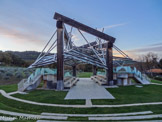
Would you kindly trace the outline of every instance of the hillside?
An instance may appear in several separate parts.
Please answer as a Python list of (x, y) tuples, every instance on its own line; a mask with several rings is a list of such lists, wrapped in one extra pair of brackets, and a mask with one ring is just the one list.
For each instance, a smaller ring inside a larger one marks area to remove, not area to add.
[(40, 53), (41, 52), (33, 51), (25, 51), (21, 52), (17, 51), (8, 51), (6, 52), (10, 52), (15, 55), (26, 61), (32, 61), (36, 59)]

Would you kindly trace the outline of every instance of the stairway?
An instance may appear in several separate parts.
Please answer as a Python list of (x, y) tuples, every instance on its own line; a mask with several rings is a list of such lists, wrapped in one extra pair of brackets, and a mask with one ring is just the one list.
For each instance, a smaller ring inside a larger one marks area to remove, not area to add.
[(45, 75), (49, 75), (49, 74), (53, 75), (56, 74), (56, 70), (52, 70), (48, 68), (40, 68), (42, 69), (38, 68), (37, 67), (36, 71), (29, 76), (28, 79), (22, 79), (18, 84), (18, 91), (24, 92), (22, 91), (36, 89), (39, 85), (42, 80), (42, 76)]

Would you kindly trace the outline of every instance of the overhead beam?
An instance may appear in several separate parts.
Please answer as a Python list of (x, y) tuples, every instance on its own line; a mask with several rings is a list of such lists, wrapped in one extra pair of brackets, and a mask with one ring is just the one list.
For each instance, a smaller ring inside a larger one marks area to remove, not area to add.
[[(102, 48), (107, 48), (107, 43), (103, 43), (101, 44), (102, 46)], [(99, 44), (93, 46), (96, 48), (99, 48), (101, 46)]]
[(55, 19), (59, 21), (61, 21), (69, 25), (79, 29), (83, 31), (93, 35), (102, 39), (110, 42), (113, 43), (115, 42), (115, 38), (104, 33), (90, 27), (74, 20), (65, 16), (62, 15), (56, 12), (54, 16), (54, 20)]
[(93, 46), (97, 44), (97, 42), (95, 41), (93, 42), (91, 42), (91, 43), (80, 46), (78, 47), (83, 48), (87, 48), (91, 46), (89, 45)]

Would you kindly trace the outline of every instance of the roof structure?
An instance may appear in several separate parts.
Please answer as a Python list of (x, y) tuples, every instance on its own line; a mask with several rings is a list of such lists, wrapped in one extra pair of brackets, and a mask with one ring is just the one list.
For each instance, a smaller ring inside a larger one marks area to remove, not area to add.
[[(57, 13), (56, 12), (54, 18), (67, 24), (73, 27), (77, 28), (78, 31), (82, 37), (86, 44), (81, 46), (77, 46), (75, 45), (75, 41), (72, 40), (72, 28), (70, 32), (67, 32), (67, 30), (65, 26), (65, 24), (63, 24), (64, 36), (64, 50), (63, 48), (64, 54), (63, 52), (64, 58), (64, 64), (67, 65), (71, 66), (75, 66), (82, 63), (86, 63), (90, 64), (106, 69), (108, 68), (106, 64), (106, 54), (107, 42), (112, 43), (114, 43), (115, 39), (115, 38), (108, 35), (104, 33), (80, 23), (74, 20)], [(50, 39), (45, 46), (41, 53), (38, 57), (37, 60), (28, 68), (32, 68), (39, 67), (55, 63), (57, 63), (57, 53), (52, 53), (53, 49), (54, 51), (56, 47), (57, 49), (57, 36), (55, 41), (53, 41), (53, 38), (57, 35), (57, 31), (56, 30)], [(117, 50), (122, 56), (123, 57), (113, 57), (113, 61), (114, 65), (122, 65), (125, 63), (132, 63), (133, 61), (132, 59), (117, 47), (118, 46), (113, 45), (113, 48)], [(89, 42), (84, 35), (82, 31), (89, 33), (95, 36), (96, 36), (96, 40), (92, 42)], [(52, 44), (49, 43), (53, 42), (52, 43)], [(48, 49), (46, 48), (49, 47)], [(47, 50), (46, 52), (44, 51)]]
[[(73, 74), (74, 77), (76, 77), (76, 65), (83, 63), (85, 63), (93, 65), (93, 75), (96, 75), (96, 67), (98, 67), (102, 68), (106, 70), (106, 77), (107, 85), (112, 85), (114, 84), (113, 77), (113, 65), (123, 65), (124, 63), (128, 63), (132, 62), (132, 59), (126, 54), (116, 46), (114, 45), (115, 39), (115, 38), (96, 29), (94, 29), (86, 25), (74, 20), (62, 15), (58, 13), (55, 13), (54, 17), (57, 21), (56, 25), (57, 29), (52, 36), (43, 49), (41, 53), (36, 60), (29, 68), (41, 67), (47, 65), (55, 63), (57, 63), (57, 90), (63, 90), (64, 88), (64, 65), (72, 66)], [(75, 41), (73, 41), (72, 34), (72, 29), (75, 28), (81, 36), (82, 40), (86, 42), (86, 44), (80, 46), (76, 46)], [(89, 35), (95, 36), (96, 39), (92, 42), (89, 41), (84, 34), (83, 32), (91, 34)], [(120, 57), (113, 57), (113, 48), (119, 52), (122, 56), (122, 58)], [(72, 26), (70, 32), (68, 32), (65, 26), (65, 24)], [(55, 40), (54, 42), (53, 40), (56, 34), (57, 36)], [(56, 50), (58, 52), (53, 53), (52, 50)]]

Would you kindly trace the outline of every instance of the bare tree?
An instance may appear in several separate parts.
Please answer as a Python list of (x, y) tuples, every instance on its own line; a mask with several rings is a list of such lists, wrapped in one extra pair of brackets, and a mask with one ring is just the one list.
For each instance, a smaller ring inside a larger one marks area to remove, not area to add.
[(138, 61), (139, 61), (139, 65), (140, 69), (144, 72), (146, 72), (146, 70), (149, 70), (153, 68), (158, 68), (158, 61), (157, 63), (158, 55), (157, 54), (150, 52), (145, 55), (143, 55), (139, 56)]

